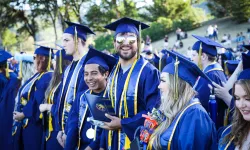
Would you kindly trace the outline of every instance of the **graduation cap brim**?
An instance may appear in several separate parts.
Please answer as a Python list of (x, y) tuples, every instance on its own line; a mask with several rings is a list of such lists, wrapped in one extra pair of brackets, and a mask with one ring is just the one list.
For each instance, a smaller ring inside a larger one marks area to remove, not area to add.
[(84, 63), (85, 65), (88, 61), (88, 60), (94, 57), (99, 57), (103, 59), (107, 64), (109, 66), (109, 70), (111, 73), (111, 71), (116, 64), (118, 60), (119, 59), (117, 59), (114, 57), (106, 54), (93, 48), (90, 48), (87, 54), (86, 53), (86, 57)]
[(74, 26), (78, 27), (83, 30), (86, 32), (84, 33), (90, 34), (94, 34), (95, 36), (95, 33), (88, 27), (84, 25), (79, 24), (67, 21), (64, 22), (66, 22), (68, 26)]
[(243, 66), (243, 70), (250, 69), (250, 55), (246, 54), (247, 53), (242, 53), (242, 60)]
[(48, 47), (49, 46), (44, 46), (39, 44), (35, 44), (33, 45), (38, 46), (38, 49), (37, 47), (34, 53), (35, 54), (47, 56), (49, 56), (49, 51), (51, 51), (51, 55), (52, 59), (54, 58), (54, 54), (53, 50), (57, 50), (59, 49)]
[(150, 26), (146, 24), (136, 20), (126, 17), (125, 17), (123, 18), (122, 18), (105, 26), (104, 27), (104, 28), (114, 31), (116, 31), (117, 28), (121, 23), (126, 24), (134, 24), (138, 31), (140, 23), (141, 25), (141, 30), (145, 29), (150, 27)]
[(3, 62), (7, 61), (7, 59), (14, 57), (8, 52), (4, 50), (0, 49), (0, 63)]
[(250, 45), (243, 45), (241, 46), (248, 50), (250, 50)]
[[(186, 69), (188, 70), (197, 76), (197, 79), (199, 76), (205, 79), (211, 84), (212, 84), (212, 80), (205, 74), (200, 70), (198, 66), (188, 59), (187, 59), (180, 55), (174, 52), (170, 51), (168, 51), (169, 55), (175, 60), (177, 56), (178, 58), (178, 59), (182, 65), (183, 65), (188, 68)], [(178, 72), (180, 72), (179, 70)]]
[(218, 43), (210, 39), (203, 37), (195, 35), (192, 35), (193, 37), (197, 39), (203, 43), (208, 44), (206, 45), (213, 46), (222, 48), (226, 48), (225, 47)]

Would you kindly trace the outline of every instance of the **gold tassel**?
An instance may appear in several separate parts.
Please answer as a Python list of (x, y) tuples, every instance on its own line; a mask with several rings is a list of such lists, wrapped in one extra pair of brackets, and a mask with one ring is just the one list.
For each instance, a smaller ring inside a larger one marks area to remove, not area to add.
[(75, 30), (74, 39), (76, 52), (78, 53), (78, 41), (77, 30), (75, 26)]
[(20, 67), (18, 78), (18, 79), (22, 79), (22, 61), (21, 59), (19, 66), (20, 64), (19, 68)]
[(138, 45), (138, 49), (137, 58), (138, 60), (140, 58), (141, 44), (141, 24), (139, 24), (139, 38), (138, 43), (139, 41)]
[(6, 78), (9, 78), (10, 77), (9, 70), (9, 65), (7, 61), (7, 66), (5, 74), (6, 74)]
[(178, 99), (178, 66), (179, 64), (178, 57), (176, 57), (176, 62), (174, 63), (175, 67), (174, 74), (174, 100), (177, 101)]
[(59, 56), (60, 54), (59, 59), (59, 64), (60, 68), (59, 66), (60, 70), (60, 74), (62, 74), (62, 50), (60, 50), (60, 52)]
[(202, 69), (201, 59), (202, 49), (202, 41), (200, 44), (198, 55), (198, 66), (200, 69), (201, 71)]
[(224, 64), (225, 74), (228, 75), (229, 75), (229, 73), (227, 65), (227, 61), (225, 61)]
[(50, 48), (49, 56), (49, 60), (47, 68), (47, 71), (50, 71), (51, 61), (51, 54), (52, 56), (51, 52), (52, 50)]

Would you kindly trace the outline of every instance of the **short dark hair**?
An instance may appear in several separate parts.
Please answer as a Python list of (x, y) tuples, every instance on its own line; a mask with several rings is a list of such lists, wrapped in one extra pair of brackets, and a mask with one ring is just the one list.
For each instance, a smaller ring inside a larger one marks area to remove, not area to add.
[(103, 75), (107, 72), (110, 70), (108, 70), (103, 67), (99, 65), (98, 68), (99, 72)]
[(213, 62), (217, 60), (215, 59), (218, 57), (214, 56), (213, 56), (209, 54), (205, 53), (207, 56), (209, 61)]

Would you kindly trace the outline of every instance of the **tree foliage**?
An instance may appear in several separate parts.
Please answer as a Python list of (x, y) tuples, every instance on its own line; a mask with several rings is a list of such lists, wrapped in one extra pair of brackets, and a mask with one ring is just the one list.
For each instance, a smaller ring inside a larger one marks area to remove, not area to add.
[(215, 16), (219, 17), (228, 16), (232, 16), (239, 22), (243, 22), (247, 21), (250, 17), (250, 8), (249, 10), (250, 5), (250, 1), (248, 0), (236, 0), (238, 1), (232, 0), (211, 0), (209, 4), (208, 5), (209, 7), (212, 11)]

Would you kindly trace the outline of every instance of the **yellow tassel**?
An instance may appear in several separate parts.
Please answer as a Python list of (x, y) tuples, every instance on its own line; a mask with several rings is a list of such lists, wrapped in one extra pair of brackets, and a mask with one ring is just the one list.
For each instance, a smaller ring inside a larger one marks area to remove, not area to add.
[(139, 40), (138, 47), (137, 59), (139, 59), (140, 55), (141, 47), (141, 24), (139, 24), (139, 38), (138, 42)]
[(20, 69), (19, 72), (18, 79), (22, 79), (22, 60), (21, 60), (19, 65)]
[(202, 70), (201, 58), (202, 50), (202, 41), (200, 44), (198, 55), (198, 67)]
[(9, 78), (10, 77), (9, 72), (9, 65), (7, 61), (7, 66), (5, 74), (6, 74), (6, 78)]
[(227, 65), (227, 61), (225, 61), (224, 64), (225, 74), (228, 75), (229, 75), (229, 73)]
[(75, 26), (75, 30), (74, 39), (76, 52), (78, 53), (78, 41), (77, 30)]
[(51, 61), (51, 57), (52, 53), (51, 55), (51, 50), (50, 48), (49, 56), (49, 60), (47, 68), (47, 71), (50, 71)]
[(124, 149), (127, 150), (131, 149), (130, 148), (130, 143), (131, 143), (128, 137), (126, 135), (125, 140), (125, 145)]
[(60, 49), (59, 63), (60, 69), (60, 74), (62, 74), (62, 53)]
[(174, 65), (175, 65), (174, 78), (174, 100), (176, 100), (177, 102), (178, 98), (178, 63), (179, 65), (178, 57), (176, 57), (176, 61)]
[(41, 113), (40, 112), (39, 119), (42, 119), (43, 118), (43, 114)]

